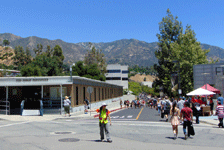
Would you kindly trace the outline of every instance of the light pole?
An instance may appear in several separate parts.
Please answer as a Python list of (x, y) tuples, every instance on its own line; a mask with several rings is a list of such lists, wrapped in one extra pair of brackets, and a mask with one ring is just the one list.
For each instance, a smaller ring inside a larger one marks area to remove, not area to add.
[(181, 86), (180, 81), (181, 83), (180, 74), (180, 62), (178, 60), (174, 60), (171, 62), (176, 63), (178, 63), (178, 93), (179, 99), (182, 93)]
[(75, 64), (74, 62), (71, 66), (70, 64), (70, 73), (71, 83), (72, 81), (72, 66), (75, 66)]

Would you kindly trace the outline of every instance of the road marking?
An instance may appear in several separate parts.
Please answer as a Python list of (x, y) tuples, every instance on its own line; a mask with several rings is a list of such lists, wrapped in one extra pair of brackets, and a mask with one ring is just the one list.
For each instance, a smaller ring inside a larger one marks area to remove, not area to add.
[(121, 116), (123, 117), (119, 117), (123, 119), (125, 116)]
[(119, 116), (112, 116), (110, 117), (114, 119), (119, 118)]
[(142, 110), (145, 108), (143, 107), (136, 118), (137, 121), (139, 117), (142, 112)]
[(128, 118), (132, 118), (132, 115), (128, 116), (126, 117)]
[(19, 123), (9, 124), (0, 126), (0, 129), (2, 127), (6, 127), (16, 125), (28, 123), (33, 121), (26, 121), (28, 122), (23, 122)]

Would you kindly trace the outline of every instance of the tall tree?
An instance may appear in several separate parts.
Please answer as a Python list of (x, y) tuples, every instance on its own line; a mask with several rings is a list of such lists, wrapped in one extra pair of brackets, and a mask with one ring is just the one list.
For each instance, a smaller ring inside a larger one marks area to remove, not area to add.
[(63, 51), (61, 47), (58, 45), (57, 44), (54, 48), (53, 53), (53, 58), (55, 58), (58, 62), (58, 66), (61, 72), (62, 72), (63, 69), (62, 68), (63, 63), (64, 59)]
[[(207, 59), (206, 55), (208, 52), (208, 50), (202, 50), (199, 42), (197, 42), (194, 31), (188, 26), (187, 26), (184, 34), (183, 31), (182, 23), (177, 20), (178, 16), (174, 18), (169, 9), (167, 11), (167, 16), (163, 18), (159, 25), (160, 34), (157, 34), (158, 40), (159, 40), (158, 44), (159, 48), (155, 53), (155, 55), (158, 59), (158, 65), (154, 66), (158, 74), (158, 78), (159, 78), (161, 82), (157, 82), (163, 87), (165, 93), (171, 96), (171, 73), (175, 72), (179, 70), (176, 66), (180, 64), (180, 71), (182, 90), (184, 94), (193, 88), (193, 65), (207, 63)], [(178, 63), (174, 63), (174, 59)]]
[(15, 64), (18, 68), (19, 69), (23, 66), (27, 65), (30, 61), (28, 60), (25, 52), (22, 46), (16, 46), (14, 50), (15, 55), (12, 59), (14, 60), (14, 66)]
[(176, 42), (178, 42), (179, 44), (178, 38), (180, 34), (183, 30), (182, 23), (177, 20), (178, 16), (174, 18), (169, 9), (167, 9), (167, 16), (162, 18), (162, 22), (159, 23), (159, 28), (160, 34), (157, 34), (158, 40), (159, 40), (158, 44), (159, 48), (156, 52), (155, 50), (155, 56), (157, 57), (159, 65), (155, 65), (155, 69), (158, 73), (158, 76), (159, 78), (163, 83), (164, 92), (170, 94), (171, 89), (170, 74), (174, 71), (172, 70), (173, 66), (172, 59), (171, 60), (172, 53), (170, 47), (171, 43)]
[(92, 43), (89, 43), (90, 49), (92, 50), (87, 50), (87, 52), (84, 58), (84, 64), (88, 65), (93, 64), (97, 64), (98, 69), (102, 71), (104, 73), (106, 73), (106, 66), (107, 68), (106, 59), (104, 57), (104, 53), (103, 55), (102, 50), (96, 49), (95, 46), (92, 45)]
[(193, 65), (200, 64), (204, 64), (208, 63), (207, 56), (209, 50), (203, 50), (201, 47), (200, 42), (197, 41), (195, 32), (191, 29), (191, 27), (187, 25), (186, 28), (185, 32), (183, 35), (182, 32), (179, 36), (179, 41), (181, 41), (180, 43), (176, 42), (172, 43), (171, 46), (172, 57), (170, 58), (173, 60), (178, 60), (176, 61), (180, 63), (179, 64), (175, 64), (174, 68), (174, 70), (176, 66), (176, 71), (178, 70), (176, 65), (180, 65), (180, 72), (181, 82), (181, 86), (183, 93), (184, 94), (185, 94), (193, 90)]

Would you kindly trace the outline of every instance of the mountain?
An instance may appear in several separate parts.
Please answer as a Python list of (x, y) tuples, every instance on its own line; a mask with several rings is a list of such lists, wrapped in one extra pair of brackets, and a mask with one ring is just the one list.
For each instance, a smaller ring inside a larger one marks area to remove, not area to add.
[[(132, 65), (147, 66), (154, 65), (152, 64), (157, 63), (157, 59), (154, 54), (158, 47), (156, 42), (150, 43), (145, 42), (134, 39), (123, 39), (115, 41), (104, 43), (103, 42), (99, 43), (92, 43), (97, 49), (101, 49), (104, 54), (105, 54), (106, 60), (108, 64), (115, 63), (120, 63), (120, 64), (132, 66)], [(89, 48), (89, 42), (72, 43), (68, 43), (63, 41), (59, 39), (55, 40), (51, 40), (37, 37), (33, 36), (25, 38), (8, 33), (0, 34), (1, 42), (5, 39), (10, 40), (10, 47), (14, 48), (19, 45), (24, 47), (25, 50), (28, 46), (33, 56), (34, 56), (33, 50), (37, 44), (42, 44), (45, 50), (48, 44), (53, 48), (55, 45), (59, 45), (62, 47), (65, 58), (64, 62), (76, 62), (84, 59), (85, 54)], [(208, 58), (210, 57), (214, 59), (219, 58), (220, 62), (224, 62), (224, 49), (206, 44), (201, 44), (202, 49), (210, 49), (210, 52), (208, 54)]]

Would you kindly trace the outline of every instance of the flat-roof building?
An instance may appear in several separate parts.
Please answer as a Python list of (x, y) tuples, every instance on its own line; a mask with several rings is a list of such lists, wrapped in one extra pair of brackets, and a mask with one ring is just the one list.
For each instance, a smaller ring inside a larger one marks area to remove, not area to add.
[(118, 85), (123, 86), (123, 89), (128, 89), (128, 67), (127, 65), (113, 64), (108, 64), (107, 67), (107, 72), (105, 76), (106, 76), (106, 82), (109, 83)]
[(207, 83), (216, 88), (220, 90), (223, 95), (224, 93), (224, 63), (216, 63), (214, 64), (206, 64), (194, 65), (193, 68), (194, 87), (194, 89), (201, 87)]
[(20, 106), (22, 100), (30, 101), (43, 100), (44, 108), (48, 109), (59, 108), (62, 106), (62, 101), (65, 96), (70, 96), (71, 102), (71, 106), (74, 111), (77, 111), (76, 107), (83, 105), (85, 97), (89, 97), (87, 98), (90, 99), (88, 94), (87, 89), (90, 85), (93, 89), (91, 96), (91, 102), (93, 103), (123, 96), (123, 87), (119, 85), (116, 85), (112, 83), (108, 83), (83, 77), (76, 76), (72, 76), (72, 81), (70, 76), (54, 76), (48, 77), (0, 77), (0, 100), (4, 101), (8, 101), (10, 103), (11, 113), (18, 113)]

